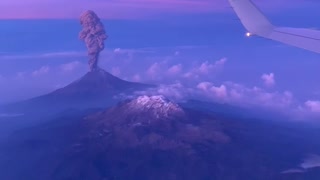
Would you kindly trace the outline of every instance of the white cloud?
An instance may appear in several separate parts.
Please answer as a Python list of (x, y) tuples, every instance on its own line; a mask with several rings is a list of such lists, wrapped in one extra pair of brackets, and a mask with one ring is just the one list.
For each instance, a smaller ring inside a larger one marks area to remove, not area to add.
[(214, 67), (214, 64), (210, 64), (207, 60), (206, 62), (202, 63), (198, 69), (197, 68), (197, 72), (204, 74), (208, 74)]
[(287, 91), (281, 92), (274, 91), (270, 92), (258, 87), (252, 87), (252, 88), (239, 84), (231, 82), (228, 82), (220, 84), (216, 84), (209, 82), (202, 82), (194, 86), (190, 86), (185, 84), (179, 83), (170, 84), (166, 85), (160, 85), (159, 87), (151, 89), (148, 91), (140, 92), (140, 94), (146, 93), (152, 95), (163, 95), (180, 101), (190, 99), (198, 99), (207, 101), (220, 102), (224, 102), (230, 104), (236, 105), (242, 107), (256, 107), (267, 108), (276, 112), (285, 112), (287, 113), (292, 110), (296, 107), (295, 100), (291, 92)]
[(141, 76), (139, 74), (135, 74), (132, 79), (132, 81), (137, 82), (141, 82)]
[(270, 87), (274, 86), (275, 84), (275, 78), (274, 73), (269, 73), (271, 74), (263, 74), (261, 77), (261, 78), (263, 81), (265, 85), (265, 86)]
[(119, 67), (113, 67), (111, 70), (111, 74), (113, 74), (115, 76), (119, 76), (121, 73), (121, 71)]
[(145, 91), (138, 91), (134, 94), (139, 95), (162, 95), (172, 100), (179, 101), (183, 101), (189, 98), (192, 99), (193, 96), (194, 98), (195, 93), (194, 89), (183, 86), (181, 83), (173, 83), (175, 84), (164, 85), (160, 85), (155, 88), (151, 88)]
[(303, 169), (290, 169), (283, 171), (280, 173), (285, 174), (298, 173), (303, 173), (306, 171)]
[(307, 156), (301, 164), (300, 166), (305, 169), (315, 168), (316, 167), (320, 167), (320, 156), (315, 154), (310, 154), (312, 155)]
[(214, 87), (213, 83), (207, 82), (202, 82), (197, 85), (197, 88), (204, 92), (208, 97), (212, 97), (216, 98), (220, 100), (226, 100), (227, 96), (227, 89), (225, 85), (215, 86)]
[(227, 82), (220, 85), (215, 85), (209, 82), (202, 82), (197, 85), (197, 89), (199, 89), (203, 95), (214, 100), (222, 100), (230, 103), (237, 104), (245, 106), (255, 105), (274, 108), (286, 108), (292, 105), (294, 100), (292, 93), (288, 91), (281, 92), (268, 92), (263, 89), (258, 87), (254, 87), (250, 88), (243, 85), (231, 82)]
[(46, 74), (50, 71), (50, 67), (48, 66), (42, 66), (41, 68), (32, 72), (32, 76), (36, 77), (34, 76), (40, 76)]
[(316, 113), (320, 113), (320, 101), (309, 100), (305, 102), (305, 107), (310, 111)]
[(300, 168), (296, 168), (287, 170), (282, 172), (283, 173), (302, 173), (306, 172), (306, 170), (313, 168), (315, 168), (320, 167), (320, 156), (316, 154), (311, 154), (307, 156), (306, 155), (306, 159), (305, 157), (302, 162), (299, 166), (300, 166)]
[(8, 54), (0, 55), (0, 59), (10, 59), (14, 60), (19, 59), (28, 59), (45, 58), (61, 58), (80, 57), (84, 57), (86, 56), (86, 52), (68, 51), (64, 51), (60, 52), (53, 52), (47, 53), (29, 54), (18, 54), (20, 55), (13, 54), (15, 55)]
[[(181, 52), (186, 51), (185, 49), (178, 47), (159, 47), (155, 48), (149, 48), (127, 49), (118, 48), (110, 50), (106, 49), (101, 58), (100, 65), (112, 73), (112, 67), (119, 67), (121, 73), (118, 77), (132, 79), (133, 76), (139, 75), (139, 81), (150, 83), (173, 83), (181, 81), (186, 81), (186, 77), (190, 83), (196, 84), (198, 83), (194, 81), (209, 80), (215, 79), (217, 74), (222, 69), (227, 60), (225, 57), (217, 61), (207, 61), (201, 62), (190, 57), (185, 57), (181, 56)], [(164, 54), (164, 53), (171, 52), (174, 48), (173, 54)], [(203, 71), (207, 71), (207, 73), (200, 73)], [(184, 61), (181, 62), (183, 57)]]
[[(295, 99), (292, 93), (288, 91), (280, 92), (271, 89), (267, 90), (259, 87), (249, 87), (242, 84), (231, 82), (218, 83), (215, 75), (223, 69), (227, 62), (227, 58), (222, 58), (216, 61), (211, 61), (205, 60), (201, 62), (195, 59), (199, 57), (185, 59), (184, 54), (185, 50), (181, 48), (174, 52), (178, 49), (175, 46), (175, 50), (164, 49), (165, 53), (169, 51), (170, 55), (164, 56), (161, 50), (155, 48), (127, 49), (106, 49), (101, 59), (100, 64), (113, 74), (136, 82), (144, 82), (158, 84), (170, 84), (168, 85), (162, 85), (152, 91), (156, 94), (159, 93), (179, 99), (193, 98), (201, 98), (205, 100), (220, 101), (224, 101), (232, 104), (248, 106), (258, 106), (278, 108), (289, 108), (287, 107), (297, 108)], [(62, 76), (56, 72), (70, 72), (66, 78), (67, 80), (57, 78), (53, 78), (56, 82), (46, 84), (41, 81), (35, 82), (38, 78), (34, 78), (34, 84), (38, 83), (38, 86), (49, 86), (67, 84), (72, 80), (79, 78), (87, 67), (87, 65), (78, 61), (74, 61), (58, 66), (44, 66), (37, 70), (32, 72), (21, 72), (17, 74), (15, 78), (21, 80), (26, 80), (32, 76), (37, 76), (47, 74), (46, 78)], [(310, 101), (300, 104), (301, 108), (300, 112), (307, 112), (320, 113), (320, 101)], [(82, 55), (86, 55), (85, 53), (69, 52), (52, 53), (42, 54), (41, 57), (57, 57)], [(275, 86), (275, 77), (273, 73), (263, 74), (261, 78), (267, 87)], [(151, 51), (155, 54), (143, 54), (143, 57), (140, 53), (150, 53)], [(156, 51), (161, 51), (161, 55)], [(56, 88), (62, 86), (53, 86)]]
[(116, 54), (127, 54), (142, 53), (154, 53), (153, 49), (152, 51), (151, 48), (147, 48), (133, 49), (125, 49), (117, 48), (112, 51)]
[(224, 66), (227, 61), (227, 57), (226, 59), (225, 57), (215, 62), (215, 66), (217, 67), (222, 66)]
[(151, 79), (155, 79), (160, 77), (159, 76), (163, 75), (161, 71), (161, 67), (160, 63), (156, 62), (157, 63), (154, 63), (149, 67), (147, 71), (147, 75), (149, 75)]
[(67, 72), (71, 72), (75, 70), (80, 67), (82, 63), (81, 63), (78, 61), (74, 61), (69, 63), (63, 64), (61, 65), (60, 68), (62, 71)]
[(214, 85), (212, 83), (208, 82), (202, 82), (198, 84), (197, 87), (199, 89), (203, 91), (207, 91)]
[(167, 70), (169, 71), (167, 71), (169, 75), (176, 75), (181, 73), (182, 69), (182, 64), (176, 64), (178, 65), (174, 65)]
[(38, 55), (41, 57), (46, 57), (50, 58), (55, 57), (83, 57), (87, 56), (87, 53), (85, 52), (69, 51), (62, 51), (64, 52), (60, 52), (46, 53)]
[(114, 53), (121, 53), (121, 49), (120, 48), (116, 48), (115, 50), (114, 48)]
[(184, 76), (185, 78), (198, 79), (202, 77), (214, 76), (217, 73), (222, 70), (222, 69), (227, 61), (227, 59), (225, 58), (223, 58), (219, 60), (212, 63), (211, 63), (208, 61), (206, 61), (202, 63), (197, 67), (193, 68), (190, 70), (184, 73)]
[(214, 96), (216, 96), (221, 99), (223, 99), (227, 97), (227, 89), (225, 85), (222, 85), (218, 87), (214, 86), (212, 86), (210, 90), (216, 95)]

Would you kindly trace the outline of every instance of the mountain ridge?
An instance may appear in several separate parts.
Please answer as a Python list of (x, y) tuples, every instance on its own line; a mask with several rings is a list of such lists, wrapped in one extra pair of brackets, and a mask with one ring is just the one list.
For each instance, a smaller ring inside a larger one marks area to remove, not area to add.
[(9, 113), (38, 113), (44, 111), (49, 107), (54, 113), (70, 108), (78, 108), (82, 109), (91, 108), (98, 108), (102, 107), (104, 108), (118, 102), (114, 97), (120, 94), (130, 94), (136, 91), (140, 90), (144, 90), (149, 88), (156, 87), (155, 85), (144, 84), (135, 82), (126, 81), (114, 76), (106, 71), (99, 68), (95, 70), (88, 72), (83, 76), (77, 80), (62, 88), (53, 91), (47, 94), (32, 98), (27, 100), (9, 104), (5, 105), (0, 108), (0, 112)]
[[(316, 138), (309, 138), (315, 136), (315, 131), (307, 133), (291, 127), (285, 128), (272, 122), (264, 123), (258, 121), (224, 117), (199, 110), (186, 108), (161, 96), (141, 96), (123, 101), (112, 107), (84, 112), (68, 112), (55, 120), (24, 131), (17, 132), (8, 141), (0, 167), (7, 170), (0, 172), (1, 179), (19, 179), (29, 177), (29, 179), (137, 179), (153, 179), (157, 180), (168, 179), (210, 179), (225, 180), (250, 179), (301, 180), (313, 173), (308, 171), (303, 174), (282, 174), (283, 171), (296, 166), (303, 155), (311, 149), (316, 152), (320, 147)], [(34, 168), (38, 169), (37, 173), (30, 171)], [(41, 146), (41, 151), (34, 150)], [(10, 171), (13, 167), (17, 171)]]

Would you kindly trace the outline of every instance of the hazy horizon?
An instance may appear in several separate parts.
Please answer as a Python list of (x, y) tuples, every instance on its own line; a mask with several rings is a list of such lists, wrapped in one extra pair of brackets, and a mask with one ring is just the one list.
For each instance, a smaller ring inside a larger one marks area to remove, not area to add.
[[(165, 85), (171, 87), (177, 84), (199, 91), (213, 101), (246, 102), (271, 107), (295, 110), (300, 109), (314, 113), (320, 113), (320, 85), (315, 77), (319, 74), (318, 67), (320, 67), (319, 55), (300, 49), (280, 44), (256, 37), (246, 38), (244, 29), (234, 13), (229, 10), (222, 4), (217, 7), (228, 10), (220, 11), (213, 9), (205, 11), (188, 11), (186, 5), (186, 11), (178, 11), (174, 13), (164, 14), (165, 10), (159, 8), (158, 15), (147, 18), (114, 18), (103, 20), (109, 38), (106, 42), (106, 48), (101, 55), (100, 66), (115, 75), (127, 80)], [(78, 34), (81, 28), (77, 18), (72, 16), (73, 20), (50, 20), (46, 19), (36, 20), (0, 20), (1, 31), (0, 54), (0, 86), (5, 87), (0, 89), (0, 104), (7, 103), (30, 98), (53, 91), (79, 78), (87, 72), (87, 59), (85, 46), (78, 38)], [(289, 7), (284, 7), (285, 1), (270, 6), (257, 2), (275, 24), (297, 27), (320, 27), (319, 23), (312, 18), (319, 13), (314, 9), (320, 3), (296, 1)], [(22, 88), (25, 93), (20, 93)]]

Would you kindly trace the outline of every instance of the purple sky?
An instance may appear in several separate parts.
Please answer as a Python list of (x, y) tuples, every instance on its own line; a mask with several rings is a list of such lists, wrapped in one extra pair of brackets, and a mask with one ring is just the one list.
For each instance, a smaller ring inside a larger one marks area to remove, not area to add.
[[(82, 76), (87, 70), (87, 61), (85, 45), (78, 39), (78, 33), (81, 29), (77, 19), (83, 10), (90, 9), (96, 11), (99, 16), (103, 17), (109, 38), (106, 43), (106, 48), (101, 56), (100, 66), (117, 76), (129, 80), (143, 82), (162, 84), (161, 88), (153, 92), (180, 99), (195, 97), (204, 98), (208, 100), (225, 102), (243, 105), (257, 105), (299, 115), (320, 115), (320, 85), (317, 78), (320, 74), (320, 55), (296, 48), (255, 37), (246, 38), (244, 29), (224, 0), (107, 0), (79, 0), (75, 3), (58, 0), (24, 0), (1, 0), (0, 5), (0, 71), (0, 103), (10, 102), (28, 98), (49, 92), (57, 88), (62, 87)], [(275, 24), (297, 27), (320, 28), (320, 23), (316, 20), (319, 15), (320, 1), (290, 0), (267, 1), (255, 0), (259, 6)]]
[[(101, 17), (108, 19), (137, 19), (154, 17), (163, 15), (164, 13), (168, 14), (185, 13), (209, 13), (230, 11), (227, 0), (79, 0), (75, 1), (55, 0), (24, 0), (23, 2), (20, 0), (2, 0), (0, 4), (0, 9), (1, 13), (0, 18), (3, 19), (56, 19), (77, 18), (81, 12), (87, 9), (92, 9), (99, 13)], [(271, 1), (257, 0), (254, 2), (268, 10), (279, 10), (283, 11), (284, 9), (300, 7), (313, 7), (316, 2), (311, 0), (307, 1), (305, 0), (283, 0)]]

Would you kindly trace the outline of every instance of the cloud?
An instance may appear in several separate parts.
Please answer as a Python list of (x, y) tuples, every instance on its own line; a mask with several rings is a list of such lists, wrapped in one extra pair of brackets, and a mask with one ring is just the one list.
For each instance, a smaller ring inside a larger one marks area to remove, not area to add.
[(320, 156), (315, 154), (310, 154), (312, 155), (308, 155), (301, 164), (300, 166), (304, 169), (308, 169), (318, 167), (320, 167)]
[(280, 173), (285, 174), (298, 173), (303, 173), (306, 171), (303, 169), (291, 169), (283, 171)]
[(157, 63), (152, 64), (147, 71), (147, 75), (148, 74), (152, 76), (153, 76), (157, 75), (158, 71), (159, 73), (160, 67), (159, 63), (155, 62)]
[[(196, 56), (186, 60), (182, 53), (178, 56), (173, 54), (166, 56), (161, 53), (160, 57), (157, 53), (158, 49), (152, 49), (155, 53), (142, 59), (135, 54), (131, 62), (125, 66), (121, 65), (126, 60), (120, 59), (115, 61), (120, 64), (114, 65), (109, 64), (108, 67), (117, 67), (124, 73), (120, 74), (122, 78), (126, 77), (130, 80), (138, 82), (144, 82), (156, 84), (162, 84), (158, 88), (147, 91), (153, 95), (161, 94), (163, 95), (173, 97), (176, 99), (184, 100), (193, 98), (202, 100), (223, 102), (235, 105), (249, 107), (260, 107), (269, 108), (281, 111), (286, 111), (289, 109), (295, 109), (298, 102), (290, 91), (284, 91), (280, 92), (274, 90), (270, 91), (260, 87), (255, 86), (251, 87), (246, 86), (240, 83), (236, 83), (231, 81), (227, 82), (218, 82), (215, 78), (218, 73), (221, 73), (228, 61), (227, 58), (224, 57), (215, 61), (211, 60), (198, 61)], [(274, 81), (274, 73), (267, 74), (269, 82), (272, 77)], [(116, 53), (126, 52), (120, 49), (115, 49)], [(141, 65), (137, 66), (136, 65), (136, 60), (139, 60)], [(137, 67), (134, 71), (131, 71), (132, 65)], [(111, 73), (114, 69), (110, 68)], [(165, 52), (173, 52), (167, 50)], [(180, 62), (184, 59), (183, 63)], [(112, 60), (109, 61), (111, 64)]]
[(86, 57), (86, 53), (85, 52), (69, 51), (63, 51), (59, 52), (44, 53), (32, 54), (22, 54), (18, 55), (6, 54), (0, 55), (0, 59), (16, 60), (17, 59), (37, 59), (42, 58), (40, 59), (47, 58), (62, 58), (79, 57)]
[(213, 86), (212, 86), (210, 90), (219, 98), (224, 99), (226, 96), (227, 98), (227, 89), (225, 85), (222, 85), (217, 87)]
[(231, 82), (218, 83), (206, 82), (201, 82), (194, 86), (187, 83), (186, 84), (183, 81), (170, 84), (162, 84), (155, 88), (152, 88), (146, 91), (141, 91), (134, 93), (137, 95), (162, 95), (178, 102), (183, 102), (192, 99), (196, 99), (201, 101), (225, 103), (228, 104), (249, 109), (258, 109), (262, 110), (261, 113), (264, 112), (277, 114), (286, 117), (284, 120), (304, 121), (306, 120), (311, 121), (319, 121), (320, 113), (315, 114), (301, 105), (300, 101), (289, 91), (270, 91), (266, 89), (254, 86), (255, 87), (249, 87), (242, 84)]
[(53, 58), (58, 57), (85, 57), (88, 55), (84, 52), (70, 51), (63, 51), (61, 52), (46, 53), (38, 55), (41, 57)]
[(112, 74), (116, 76), (119, 76), (121, 73), (121, 71), (119, 67), (113, 67), (111, 71), (111, 75)]
[[(172, 64), (177, 61), (180, 61), (180, 57), (170, 56), (166, 56), (168, 57), (158, 58), (154, 60), (157, 62), (153, 62), (145, 71), (145, 76), (142, 72), (140, 75), (144, 78), (141, 80), (153, 83), (173, 83), (181, 81), (187, 81), (190, 83), (194, 83), (198, 81), (211, 80), (215, 78), (217, 74), (221, 72), (227, 60), (223, 58), (217, 61), (210, 62), (208, 61), (200, 62), (189, 60), (182, 63), (176, 64)], [(162, 61), (157, 60), (161, 59)]]
[(117, 48), (112, 51), (116, 54), (127, 54), (142, 53), (153, 53), (155, 52), (151, 49), (153, 48), (147, 48), (131, 49), (127, 49)]
[(213, 87), (213, 84), (209, 82), (202, 82), (198, 84), (197, 87), (199, 89), (203, 91), (208, 91), (211, 87), (212, 85)]
[(305, 107), (310, 111), (316, 113), (320, 113), (320, 101), (309, 100), (305, 102)]
[(114, 53), (121, 53), (121, 49), (120, 48), (116, 48), (115, 50), (114, 48)]
[(141, 76), (139, 74), (135, 74), (132, 79), (134, 82), (141, 82)]
[(154, 88), (151, 88), (147, 90), (143, 91), (139, 91), (135, 92), (135, 95), (139, 96), (142, 95), (162, 95), (172, 100), (179, 102), (185, 101), (188, 98), (192, 99), (195, 95), (195, 93), (194, 89), (186, 87), (180, 83), (175, 83), (173, 84), (163, 84), (158, 86)]
[(222, 70), (227, 61), (227, 58), (223, 58), (219, 60), (211, 63), (208, 61), (203, 62), (199, 65), (196, 67), (191, 69), (187, 72), (184, 73), (184, 77), (190, 79), (197, 79), (210, 76), (213, 77), (214, 75)]
[(167, 70), (169, 71), (167, 71), (169, 75), (176, 75), (181, 73), (182, 69), (182, 64), (176, 64), (178, 65), (174, 65)]
[(206, 75), (212, 72), (212, 71), (219, 70), (217, 69), (222, 68), (227, 61), (226, 57), (221, 59), (211, 64), (207, 61), (201, 64), (199, 68), (195, 70), (202, 74), (206, 74)]
[(274, 73), (269, 73), (271, 74), (263, 74), (261, 77), (261, 78), (263, 81), (265, 85), (265, 86), (270, 87), (274, 86), (275, 84), (275, 78)]
[[(4, 103), (22, 100), (48, 93), (56, 89), (64, 86), (71, 83), (79, 78), (87, 72), (87, 66), (83, 63), (78, 62), (80, 61), (71, 61), (63, 64), (49, 65), (42, 66), (36, 69), (32, 70), (28, 70), (6, 75), (6, 80), (2, 82), (0, 86), (7, 87), (5, 88), (0, 88), (0, 103)], [(21, 89), (23, 89), (23, 93), (21, 93)]]
[(61, 65), (60, 68), (63, 72), (72, 72), (74, 71), (82, 65), (83, 64), (78, 61), (72, 61), (74, 62), (66, 63)]
[[(218, 74), (221, 73), (228, 59), (224, 58), (216, 60), (214, 59), (199, 61), (197, 56), (188, 54), (183, 52), (190, 52), (190, 48), (194, 49), (195, 48), (200, 49), (209, 47), (189, 46), (179, 46), (177, 47), (152, 47), (132, 49), (114, 48), (116, 49), (106, 49), (103, 53), (101, 59), (100, 66), (110, 72), (114, 71), (113, 67), (118, 67), (121, 72), (119, 75), (120, 78), (125, 78), (129, 80), (135, 81), (138, 79), (133, 77), (139, 75), (139, 81), (147, 83), (174, 83), (180, 81), (187, 81), (194, 84), (196, 81), (211, 80), (217, 77)], [(178, 56), (171, 52), (177, 51), (178, 48), (180, 53)], [(200, 73), (205, 67), (207, 72), (208, 73)]]
[(316, 154), (311, 154), (307, 156), (302, 160), (302, 163), (298, 166), (300, 166), (299, 168), (291, 169), (281, 172), (284, 173), (303, 173), (307, 171), (309, 169), (320, 167), (320, 156)]
[(278, 108), (287, 108), (293, 105), (294, 99), (292, 93), (288, 91), (280, 92), (275, 91), (273, 92), (269, 92), (263, 89), (258, 87), (254, 87), (250, 88), (240, 84), (232, 82), (226, 82), (219, 85), (215, 85), (209, 82), (202, 82), (197, 85), (197, 87), (201, 92), (207, 99), (216, 100), (222, 101), (243, 106), (261, 106), (275, 109)]
[[(291, 112), (294, 110), (302, 114), (315, 113), (320, 113), (320, 102), (313, 100), (299, 102), (290, 91), (278, 91), (255, 86), (251, 87), (244, 84), (230, 81), (224, 82), (217, 78), (217, 75), (222, 72), (228, 61), (227, 58), (216, 59), (203, 57), (203, 61), (199, 61), (199, 54), (192, 56), (184, 52), (188, 52), (194, 47), (165, 48), (160, 48), (118, 49), (106, 49), (103, 55), (101, 66), (113, 74), (131, 81), (156, 84), (161, 84), (159, 87), (149, 91), (155, 94), (161, 94), (172, 97), (176, 99), (184, 100), (192, 98), (209, 101), (217, 101), (242, 106), (256, 106), (281, 110)], [(37, 95), (41, 93), (50, 91), (67, 84), (82, 76), (87, 70), (87, 66), (79, 61), (71, 61), (63, 64), (52, 66), (44, 66), (34, 71), (22, 72), (17, 73), (14, 78), (6, 77), (11, 83), (16, 83), (11, 87), (28, 87)], [(275, 79), (273, 73), (261, 75), (266, 85), (275, 84)], [(48, 53), (42, 57), (57, 56), (65, 56), (70, 53)], [(174, 53), (178, 48), (180, 53), (177, 57)], [(31, 78), (36, 76), (41, 76), (44, 78)], [(129, 54), (133, 56), (126, 56)], [(42, 89), (40, 93), (39, 89)]]
[[(176, 47), (164, 47), (156, 48), (148, 47), (150, 48), (126, 49), (119, 48), (117, 49), (106, 49), (102, 54), (100, 66), (110, 72), (122, 78), (126, 78), (132, 81), (156, 84), (167, 83), (171, 84), (183, 80), (182, 74), (190, 70), (195, 62), (194, 58), (189, 56), (184, 57), (180, 55), (176, 57), (173, 52), (178, 48)], [(10, 76), (6, 75), (7, 80), (2, 82), (1, 85), (9, 86), (12, 91), (16, 88), (28, 87), (32, 93), (25, 93), (26, 98), (32, 96), (50, 91), (67, 84), (77, 79), (87, 72), (87, 68), (86, 63), (76, 60), (72, 61), (70, 58), (62, 59), (66, 56), (77, 56), (83, 53), (86, 57), (85, 51), (84, 53), (73, 51), (66, 52), (60, 51), (62, 52), (39, 53), (35, 54), (24, 54), (16, 56), (11, 55), (6, 58), (17, 58), (19, 59), (30, 58), (34, 61), (41, 62), (36, 58), (44, 57), (43, 61), (47, 61), (49, 65), (41, 67), (37, 67), (33, 70), (27, 69)], [(8, 94), (14, 94), (3, 90), (0, 95), (0, 101), (4, 101), (3, 99), (10, 101)], [(191, 50), (178, 49), (182, 52)], [(19, 97), (10, 97), (15, 100)], [(61, 58), (57, 62), (55, 58)], [(47, 58), (52, 57), (53, 59), (47, 60)], [(59, 61), (64, 63), (59, 64)], [(11, 83), (10, 86), (6, 84)], [(196, 62), (199, 64), (202, 62)], [(33, 68), (31, 66), (27, 68)]]
[(46, 74), (50, 71), (50, 67), (48, 66), (42, 66), (41, 68), (32, 72), (32, 76), (37, 77), (35, 76), (40, 76)]
[(282, 92), (272, 91), (274, 92), (269, 92), (261, 88), (255, 87), (250, 88), (243, 85), (231, 82), (227, 82), (220, 84), (215, 84), (211, 82), (203, 82), (199, 83), (195, 86), (190, 86), (179, 82), (171, 84), (163, 84), (155, 88), (150, 89), (147, 91), (140, 91), (135, 94), (141, 95), (145, 94), (152, 95), (162, 95), (174, 100), (180, 101), (184, 101), (190, 99), (197, 99), (207, 101), (217, 102), (221, 102), (234, 105), (241, 107), (267, 108), (276, 112), (285, 112), (283, 113), (293, 112), (295, 106), (296, 108), (295, 100), (291, 92), (287, 91)]
[(197, 85), (197, 88), (204, 92), (210, 97), (214, 96), (215, 97), (221, 100), (224, 100), (227, 96), (227, 89), (225, 85), (215, 86), (214, 87), (213, 83), (207, 82), (202, 82)]

